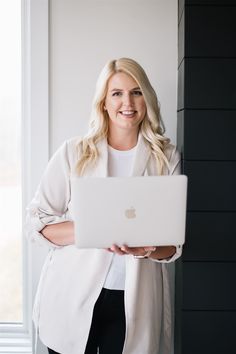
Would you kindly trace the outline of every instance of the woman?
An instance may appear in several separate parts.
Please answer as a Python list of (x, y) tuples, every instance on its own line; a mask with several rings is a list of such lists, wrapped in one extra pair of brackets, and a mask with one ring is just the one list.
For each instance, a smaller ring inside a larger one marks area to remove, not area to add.
[(75, 248), (73, 222), (70, 215), (70, 178), (73, 174), (92, 177), (178, 174), (180, 170), (180, 156), (164, 134), (156, 95), (144, 71), (136, 61), (126, 58), (107, 62), (98, 79), (91, 117), (90, 130), (84, 138), (74, 138), (65, 142), (50, 160), (35, 197), (28, 208), (28, 236), (49, 245), (50, 250), (43, 269), (34, 306), (34, 322), (42, 341), (49, 348), (49, 353), (74, 354), (96, 354), (99, 347), (99, 354), (159, 354), (162, 346), (162, 354), (170, 354), (171, 330), (171, 317), (169, 282), (166, 264), (175, 260), (181, 255), (182, 247), (166, 246), (140, 247), (130, 248), (124, 245), (120, 248), (114, 244), (110, 249), (102, 250), (97, 249), (83, 250)]

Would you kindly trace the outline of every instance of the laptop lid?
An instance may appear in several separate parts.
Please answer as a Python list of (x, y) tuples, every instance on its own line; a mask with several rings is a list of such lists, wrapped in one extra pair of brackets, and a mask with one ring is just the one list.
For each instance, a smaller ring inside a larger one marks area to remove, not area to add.
[(184, 175), (177, 175), (173, 176), (153, 176), (131, 177), (76, 177), (71, 179), (72, 215), (75, 226), (75, 243), (78, 248), (105, 248), (109, 247), (113, 244), (120, 246), (124, 244), (132, 247), (143, 246), (182, 245), (185, 240), (185, 231), (187, 188), (187, 177)]

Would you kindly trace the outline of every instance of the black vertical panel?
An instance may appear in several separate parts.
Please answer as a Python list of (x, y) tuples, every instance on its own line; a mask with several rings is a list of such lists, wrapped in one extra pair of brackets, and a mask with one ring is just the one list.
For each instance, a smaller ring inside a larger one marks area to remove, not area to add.
[(212, 7), (216, 5), (228, 6), (231, 5), (236, 5), (236, 0), (181, 0), (181, 3), (185, 2), (184, 3), (184, 5), (211, 5)]
[(219, 262), (236, 262), (236, 233), (235, 229), (236, 219), (236, 212), (207, 212), (204, 211), (200, 212), (187, 212), (186, 237), (186, 243), (184, 246), (184, 250), (182, 259), (186, 262), (195, 262), (200, 261), (204, 262), (208, 261)]
[[(234, 281), (236, 272), (236, 262), (184, 262), (183, 267), (183, 310), (193, 311), (194, 310), (201, 310), (211, 311), (213, 310), (236, 311), (236, 282)], [(211, 253), (215, 252), (213, 247), (208, 250)], [(204, 247), (203, 243), (202, 247)]]
[(182, 342), (181, 351), (177, 354), (235, 354), (235, 339), (236, 317), (236, 311), (184, 311), (182, 314)]
[(236, 65), (236, 58), (194, 58), (188, 59), (188, 58), (184, 60), (184, 106), (185, 109), (190, 109), (231, 110), (236, 110), (236, 73), (235, 69)]
[(191, 211), (236, 211), (236, 161), (183, 161), (183, 171), (188, 177), (188, 210)]
[[(185, 24), (184, 29), (180, 30), (185, 32), (186, 42), (187, 44), (185, 52), (185, 57), (236, 57), (235, 35), (236, 27), (236, 6), (194, 6), (187, 6), (185, 9)], [(184, 22), (183, 19), (180, 20)]]
[(185, 109), (190, 109), (195, 110), (199, 109), (218, 110), (236, 110), (236, 74), (235, 70), (236, 64), (236, 58), (185, 58), (179, 67), (178, 74), (178, 110)]
[(183, 159), (183, 171), (189, 178), (187, 223), (186, 228), (186, 242), (181, 259), (176, 264), (175, 354), (211, 354), (236, 353), (235, 344), (236, 312), (236, 288), (234, 279), (236, 270), (236, 127), (236, 47), (235, 43), (236, 33), (236, 0), (180, 0), (179, 4), (178, 63), (178, 118), (177, 143)]
[(182, 152), (184, 160), (205, 160), (236, 161), (236, 112), (233, 110), (204, 110), (183, 110), (178, 113), (178, 145)]

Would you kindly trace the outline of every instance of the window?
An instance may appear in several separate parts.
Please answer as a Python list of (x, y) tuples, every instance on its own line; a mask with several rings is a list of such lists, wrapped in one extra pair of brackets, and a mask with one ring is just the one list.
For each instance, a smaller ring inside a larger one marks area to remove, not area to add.
[(0, 270), (1, 268), (0, 283), (1, 294), (0, 301), (0, 323), (21, 323), (23, 318), (22, 311), (22, 240), (21, 236), (22, 212), (21, 153), (21, 2), (18, 0), (1, 0), (0, 5), (0, 41), (1, 45), (0, 86), (0, 196)]
[(32, 197), (48, 159), (48, 16), (49, 0), (36, 1), (28, 0), (0, 0), (0, 43), (1, 47), (0, 66), (0, 221), (0, 333), (0, 353), (34, 353), (33, 343), (32, 316), (32, 299), (35, 294), (42, 263), (46, 252), (30, 245), (22, 234), (22, 221), (25, 217), (25, 208)]

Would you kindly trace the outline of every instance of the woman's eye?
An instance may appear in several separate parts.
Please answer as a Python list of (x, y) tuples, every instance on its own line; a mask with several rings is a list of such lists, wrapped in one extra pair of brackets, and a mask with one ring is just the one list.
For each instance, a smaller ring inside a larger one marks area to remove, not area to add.
[(134, 90), (136, 91), (132, 91), (132, 94), (135, 96), (142, 96), (142, 92), (138, 90)]
[(112, 96), (121, 96), (122, 93), (119, 91), (117, 91), (113, 93)]

